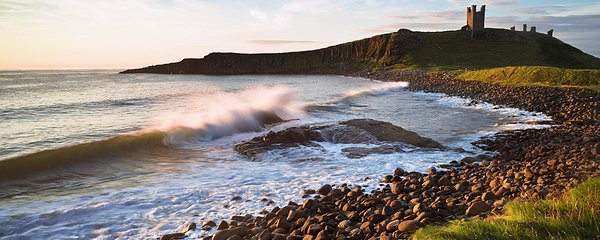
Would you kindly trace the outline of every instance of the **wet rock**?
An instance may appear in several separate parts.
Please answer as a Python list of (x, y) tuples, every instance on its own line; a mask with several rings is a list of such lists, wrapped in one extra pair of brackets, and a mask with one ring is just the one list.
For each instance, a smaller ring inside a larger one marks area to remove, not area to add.
[(264, 152), (276, 149), (280, 149), (301, 146), (301, 145), (308, 146), (319, 146), (313, 141), (324, 141), (319, 132), (309, 127), (293, 127), (277, 132), (270, 132), (265, 135), (253, 138), (253, 139), (238, 144), (234, 146), (234, 149), (241, 154), (249, 157), (253, 157), (258, 154)]
[(393, 232), (399, 229), (398, 228), (398, 227), (400, 223), (400, 220), (396, 220), (389, 222), (386, 226), (386, 230), (389, 232)]
[(368, 234), (374, 231), (373, 226), (371, 222), (367, 221), (368, 222), (363, 222), (360, 226), (360, 231), (365, 234)]
[(160, 240), (168, 240), (183, 239), (185, 238), (185, 234), (183, 233), (171, 233), (173, 234), (168, 234), (161, 236)]
[(190, 231), (194, 231), (195, 230), (197, 226), (196, 227), (196, 223), (193, 222), (189, 224), (184, 228), (183, 233), (186, 233)]
[(323, 230), (319, 232), (315, 238), (315, 240), (325, 240), (329, 239), (328, 234), (324, 231), (326, 230)]
[[(277, 228), (287, 229), (286, 230), (290, 229), (290, 225), (285, 219), (281, 218), (280, 218), (274, 223), (274, 227)], [(284, 232), (286, 233), (288, 232)]]
[(486, 201), (495, 199), (496, 197), (493, 192), (488, 192), (484, 193), (481, 197), (482, 201)]
[(493, 203), (494, 207), (498, 208), (503, 206), (504, 205), (504, 201), (502, 200), (498, 200)]
[(207, 231), (211, 230), (212, 228), (217, 226), (215, 222), (213, 221), (209, 221), (207, 222), (202, 226), (202, 230)]
[(395, 168), (394, 172), (394, 176), (402, 176), (406, 174), (407, 174), (407, 172), (401, 168)]
[(239, 196), (236, 196), (232, 198), (231, 201), (239, 201), (243, 199)]
[(229, 228), (229, 226), (228, 222), (224, 221), (220, 221), (222, 222), (218, 225), (217, 230), (223, 230)]
[(316, 235), (325, 228), (320, 224), (316, 223), (313, 223), (308, 227), (307, 232), (310, 235)]
[(466, 164), (468, 164), (480, 161), (481, 160), (474, 157), (466, 157), (464, 158), (460, 161)]
[(309, 195), (314, 194), (317, 192), (314, 190), (310, 189), (306, 189), (304, 192), (304, 194), (308, 194)]
[(248, 227), (242, 226), (241, 226), (233, 228), (219, 231), (214, 234), (212, 240), (226, 240), (233, 236), (237, 235), (238, 236), (243, 238), (243, 237), (247, 235), (249, 231)]
[(420, 147), (427, 148), (445, 149), (445, 147), (439, 143), (429, 138), (421, 137), (417, 133), (403, 129), (390, 123), (369, 119), (355, 119), (347, 121), (340, 122), (341, 125), (352, 126), (363, 130), (374, 136), (378, 140), (384, 142), (401, 142)]
[(229, 240), (242, 240), (242, 238), (238, 235), (234, 235), (228, 238), (226, 239)]
[(353, 225), (351, 221), (349, 220), (345, 220), (340, 222), (339, 223), (337, 226), (339, 229), (346, 229), (351, 226)]
[(323, 185), (320, 189), (319, 187), (318, 193), (322, 195), (328, 195), (332, 190), (332, 186), (328, 184)]
[(392, 190), (393, 195), (394, 194), (401, 194), (403, 192), (404, 186), (402, 184), (398, 183), (397, 183), (393, 185), (391, 190)]

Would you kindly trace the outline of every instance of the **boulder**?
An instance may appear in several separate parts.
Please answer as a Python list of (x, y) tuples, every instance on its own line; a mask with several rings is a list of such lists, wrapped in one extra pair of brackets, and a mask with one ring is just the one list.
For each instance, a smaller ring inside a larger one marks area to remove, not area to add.
[(171, 233), (173, 234), (168, 234), (161, 236), (160, 240), (170, 240), (181, 239), (185, 238), (185, 234), (183, 233)]
[(212, 240), (226, 240), (236, 235), (243, 238), (243, 237), (247, 235), (249, 231), (248, 227), (242, 226), (238, 227), (237, 227), (216, 232), (213, 237)]
[(400, 224), (398, 226), (398, 230), (401, 232), (408, 232), (413, 231), (421, 227), (422, 226), (420, 222), (415, 220), (407, 220), (400, 222)]
[(308, 146), (319, 146), (312, 142), (315, 141), (323, 141), (321, 134), (317, 131), (309, 127), (293, 127), (277, 132), (270, 132), (266, 134), (238, 144), (234, 146), (234, 149), (241, 154), (249, 157), (253, 157), (260, 153), (272, 150), (279, 149), (301, 146), (301, 145)]
[(322, 186), (318, 191), (319, 194), (324, 195), (325, 195), (325, 196), (329, 194), (330, 191), (331, 193), (332, 187), (332, 186), (328, 184), (326, 184)]

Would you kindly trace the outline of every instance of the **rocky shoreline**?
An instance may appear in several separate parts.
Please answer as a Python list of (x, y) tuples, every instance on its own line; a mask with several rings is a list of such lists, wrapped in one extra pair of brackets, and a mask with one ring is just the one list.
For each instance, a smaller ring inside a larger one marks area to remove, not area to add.
[[(233, 216), (230, 221), (203, 223), (202, 229), (209, 230), (216, 227), (218, 232), (203, 239), (218, 240), (237, 239), (405, 239), (410, 237), (413, 231), (423, 226), (468, 217), (482, 217), (503, 212), (503, 204), (510, 200), (558, 197), (565, 189), (598, 174), (600, 159), (600, 92), (588, 89), (540, 87), (518, 87), (467, 81), (455, 80), (452, 73), (426, 73), (414, 71), (389, 71), (384, 72), (355, 74), (363, 77), (385, 81), (409, 81), (409, 90), (444, 93), (453, 96), (467, 97), (474, 100), (545, 113), (553, 118), (554, 127), (547, 129), (535, 129), (501, 132), (492, 139), (484, 139), (476, 142), (486, 150), (495, 151), (497, 155), (472, 157), (430, 169), (427, 173), (409, 172), (399, 169), (382, 179), (382, 188), (367, 192), (358, 186), (338, 186), (326, 185), (317, 190), (308, 190), (304, 193), (309, 197), (302, 203), (290, 203), (283, 207), (275, 207), (269, 211), (264, 211), (256, 215)], [(196, 228), (195, 224), (186, 227), (184, 232), (162, 236), (161, 239), (177, 239), (185, 237), (185, 232)]]

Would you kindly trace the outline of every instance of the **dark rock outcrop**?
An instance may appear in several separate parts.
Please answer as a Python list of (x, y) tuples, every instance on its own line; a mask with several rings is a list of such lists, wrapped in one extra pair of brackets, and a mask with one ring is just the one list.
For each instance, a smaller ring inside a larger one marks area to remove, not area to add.
[(281, 149), (300, 146), (319, 146), (313, 142), (325, 141), (324, 140), (319, 132), (313, 128), (307, 127), (293, 127), (277, 132), (270, 132), (262, 136), (256, 137), (250, 140), (235, 145), (234, 149), (241, 154), (250, 157), (252, 157), (260, 153), (265, 152), (270, 150)]
[(443, 145), (431, 139), (417, 135), (418, 134), (386, 122), (369, 119), (354, 119), (336, 124), (321, 126), (311, 126), (293, 127), (277, 132), (270, 132), (266, 134), (238, 144), (233, 148), (241, 154), (250, 157), (267, 151), (300, 146), (320, 146), (314, 142), (325, 142), (355, 144), (359, 144), (388, 143), (383, 146), (374, 148), (361, 148), (353, 147), (342, 150), (351, 157), (357, 158), (376, 153), (390, 153), (402, 151), (401, 146), (392, 144), (397, 143), (408, 144), (422, 148), (445, 149)]
[(424, 148), (431, 148), (444, 149), (443, 145), (429, 138), (423, 137), (414, 132), (406, 130), (387, 122), (384, 122), (371, 119), (355, 119), (339, 123), (342, 125), (351, 126), (365, 131), (378, 140), (382, 142), (401, 142)]

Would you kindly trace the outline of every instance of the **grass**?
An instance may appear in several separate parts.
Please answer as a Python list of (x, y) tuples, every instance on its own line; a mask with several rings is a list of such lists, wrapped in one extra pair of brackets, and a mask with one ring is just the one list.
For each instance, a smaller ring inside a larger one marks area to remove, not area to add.
[(426, 70), (472, 70), (511, 66), (548, 66), (564, 68), (600, 68), (600, 59), (585, 53), (578, 49), (557, 39), (541, 33), (524, 32), (501, 29), (486, 29), (486, 37), (482, 40), (472, 40), (467, 32), (459, 31), (431, 32), (414, 32), (406, 30), (401, 30), (391, 34), (388, 43), (388, 48), (383, 62), (396, 69), (408, 68)]
[(594, 69), (566, 69), (553, 67), (531, 66), (521, 66), (517, 67), (507, 67), (487, 69), (472, 71), (465, 71), (456, 77), (463, 80), (480, 81), (494, 83), (498, 83), (512, 85), (533, 85), (556, 86), (574, 86), (596, 88), (600, 88), (600, 70)]
[(560, 200), (538, 200), (531, 202), (511, 202), (506, 205), (506, 213), (499, 217), (481, 220), (454, 220), (444, 226), (431, 226), (420, 229), (414, 234), (413, 239), (417, 240), (426, 239), (445, 239), (495, 239), (499, 240), (520, 239), (563, 239), (567, 240), (574, 239), (600, 239), (600, 178), (593, 178), (569, 190)]

